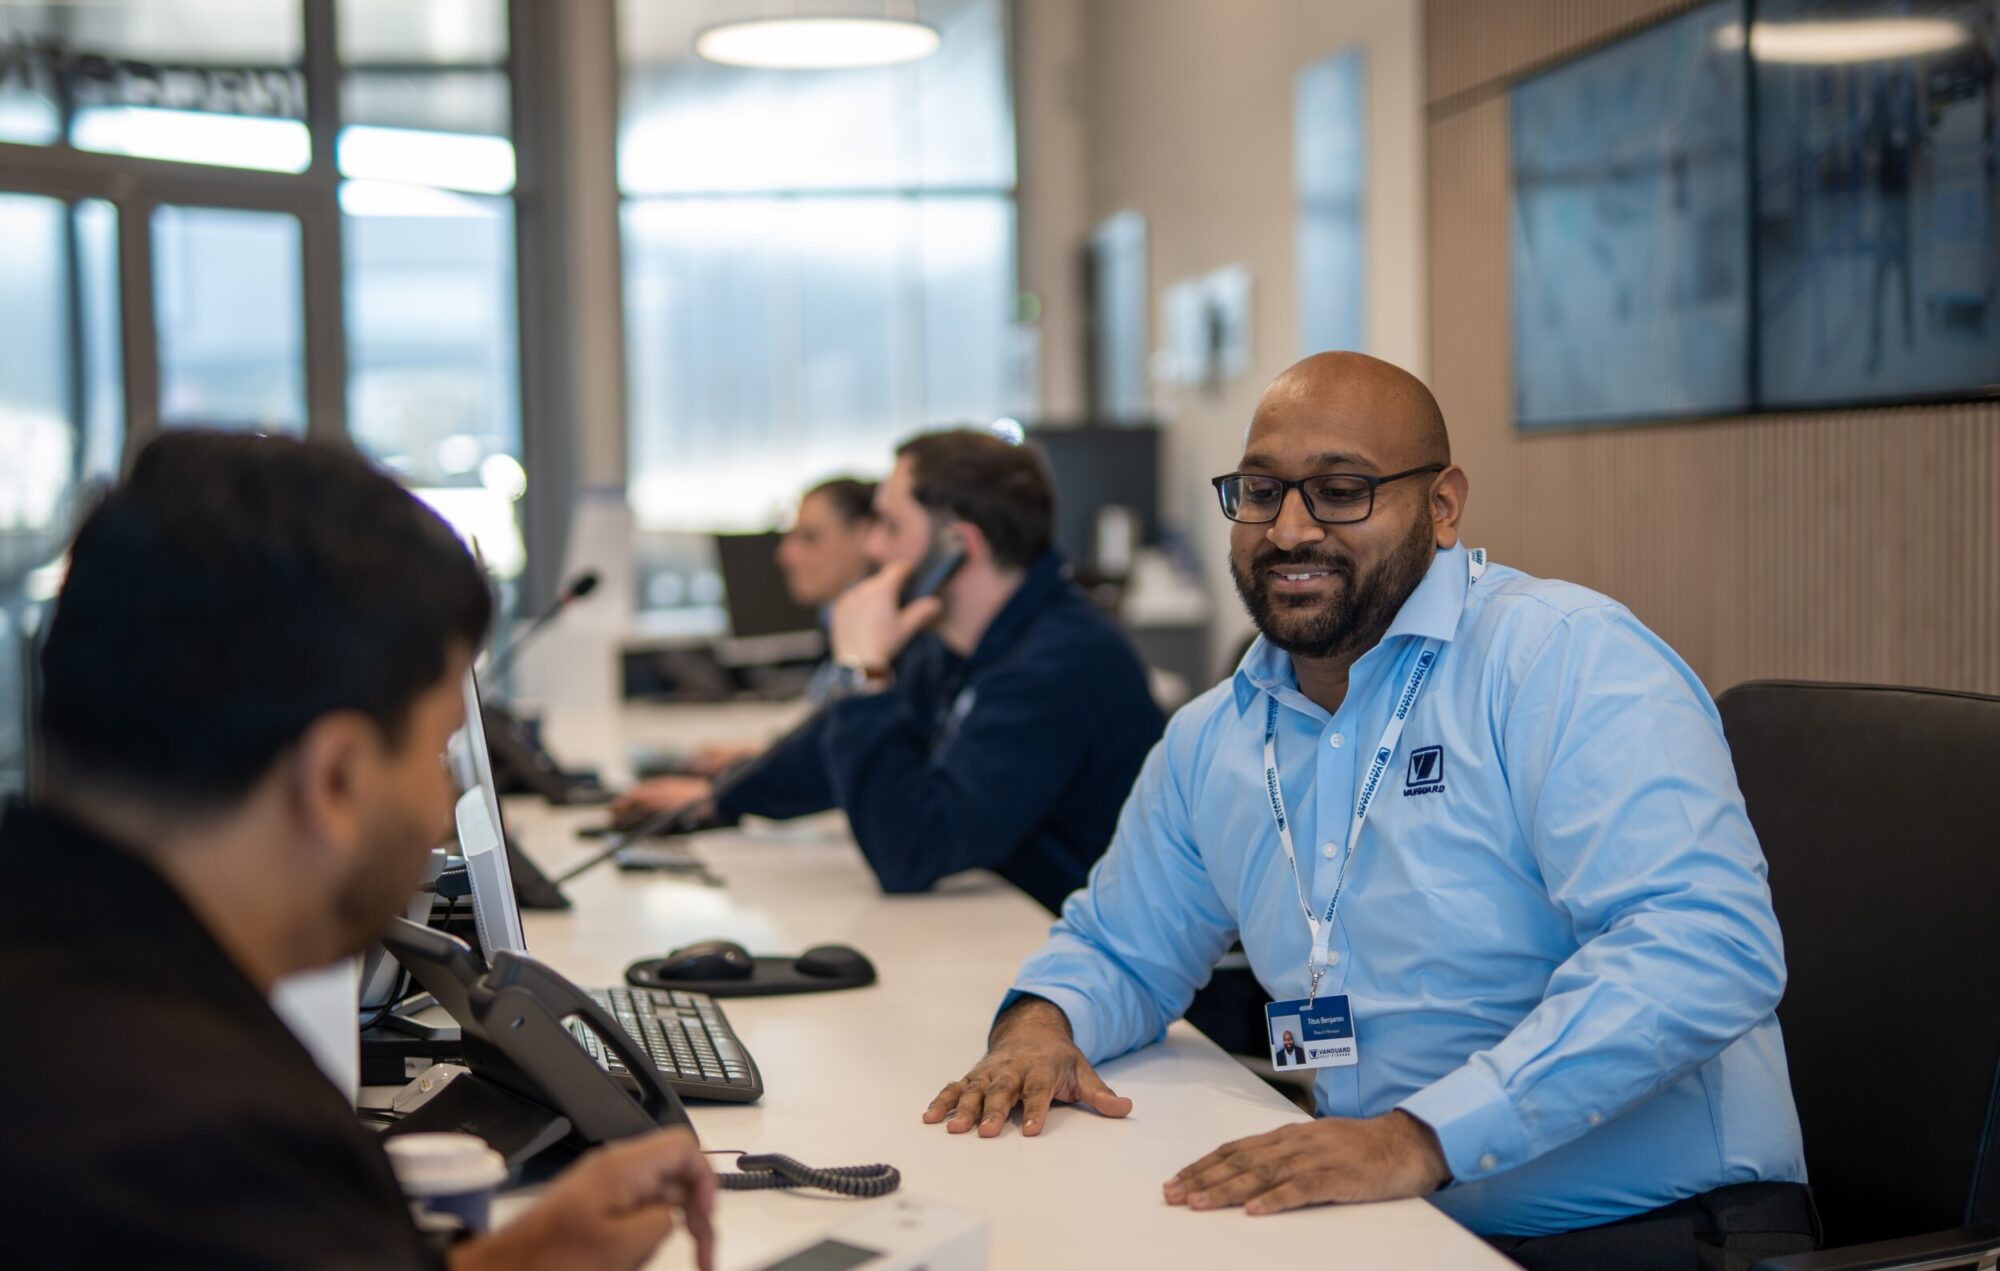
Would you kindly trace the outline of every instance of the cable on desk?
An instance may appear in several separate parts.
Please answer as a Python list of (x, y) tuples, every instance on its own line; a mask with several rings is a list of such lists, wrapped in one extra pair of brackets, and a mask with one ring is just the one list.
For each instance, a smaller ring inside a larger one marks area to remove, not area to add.
[(900, 1173), (892, 1166), (884, 1164), (827, 1168), (811, 1167), (782, 1154), (747, 1154), (729, 1148), (708, 1153), (736, 1152), (739, 1172), (717, 1174), (718, 1182), (723, 1190), (748, 1190), (812, 1188), (844, 1196), (866, 1199), (881, 1197), (896, 1191), (900, 1185)]

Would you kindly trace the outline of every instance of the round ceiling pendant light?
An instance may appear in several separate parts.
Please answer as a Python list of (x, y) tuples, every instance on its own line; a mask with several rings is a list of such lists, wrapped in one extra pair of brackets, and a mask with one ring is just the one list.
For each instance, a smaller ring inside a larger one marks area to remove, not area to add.
[[(1749, 41), (1752, 57), (1760, 62), (1824, 65), (1886, 61), (1945, 52), (1969, 40), (1971, 32), (1957, 22), (1942, 18), (1891, 17), (1887, 18), (1810, 20), (1786, 22), (1758, 21), (1750, 28)], [(1744, 40), (1743, 28), (1734, 22), (1718, 31), (1717, 45), (1726, 50), (1741, 50)]]
[(877, 16), (793, 16), (739, 20), (705, 28), (696, 35), (693, 49), (703, 59), (724, 65), (764, 69), (812, 70), (849, 69), (893, 65), (919, 60), (934, 53), (941, 43), (938, 29), (917, 20)]

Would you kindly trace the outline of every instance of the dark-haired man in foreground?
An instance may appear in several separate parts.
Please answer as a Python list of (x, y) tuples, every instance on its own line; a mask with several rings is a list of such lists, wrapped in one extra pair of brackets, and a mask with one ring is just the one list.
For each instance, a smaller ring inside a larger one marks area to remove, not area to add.
[(1761, 851), (1746, 815), (1714, 705), (1689, 668), (1622, 606), (1596, 593), (1487, 562), (1458, 539), (1468, 487), (1429, 389), (1402, 370), (1357, 354), (1322, 354), (1287, 370), (1259, 402), (1237, 471), (1215, 478), (1237, 586), (1261, 634), (1233, 676), (1178, 712), (1134, 788), (1110, 850), (1015, 983), (979, 1064), (930, 1102), (924, 1120), (997, 1136), (1018, 1103), (1027, 1135), (1040, 1134), (1053, 1101), (1083, 1102), (1107, 1117), (1131, 1111), (1091, 1067), (1160, 1037), (1238, 934), (1278, 1022), (1297, 1019), (1320, 1118), (1221, 1146), (1165, 1181), (1167, 1203), (1269, 1214), (1309, 1204), (1423, 1196), (1531, 1268), (1732, 1266), (1810, 1248), (1815, 1225), (1777, 1017), (1786, 972)]
[[(1073, 584), (1053, 543), (1054, 491), (1036, 454), (985, 432), (951, 431), (919, 435), (899, 447), (897, 463), (876, 494), (873, 552), (883, 567), (834, 603), (830, 628), (831, 656), (846, 674), (843, 688), (810, 722), (719, 783), (713, 794), (721, 816), (792, 817), (839, 807), (885, 892), (920, 892), (955, 871), (991, 868), (1053, 912), (1082, 881), (1109, 839), (1122, 801), (1165, 722), (1129, 641)], [(935, 596), (904, 604), (899, 593), (924, 560), (940, 547), (963, 552), (963, 562)], [(662, 808), (709, 799), (709, 783), (664, 777), (635, 789), (627, 806)]]
[[(360, 952), (416, 889), (428, 851), (446, 836), (456, 793), (440, 756), (463, 719), (460, 680), (491, 619), (487, 588), (469, 554), (435, 515), (351, 452), (279, 439), (181, 432), (158, 439), (79, 531), (43, 657), (44, 788), (0, 819), (0, 1074), (0, 1249), (10, 1265), (99, 1267), (136, 1258), (147, 1266), (405, 1268), (441, 1263), (419, 1236), (382, 1149), (266, 1002), (278, 979)], [(642, 1265), (682, 1211), (707, 1268), (714, 1181), (691, 1135), (673, 1129), (597, 1151), (570, 1168), (516, 1223), (451, 1250), (453, 1269)]]

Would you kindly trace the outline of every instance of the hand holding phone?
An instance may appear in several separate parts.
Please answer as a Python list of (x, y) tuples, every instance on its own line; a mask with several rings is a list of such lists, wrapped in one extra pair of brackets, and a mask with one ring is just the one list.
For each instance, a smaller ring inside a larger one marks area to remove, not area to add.
[(949, 528), (935, 534), (928, 551), (916, 564), (901, 587), (899, 598), (901, 604), (906, 608), (918, 600), (936, 596), (966, 561), (964, 542)]
[(939, 593), (966, 561), (965, 546), (949, 529), (939, 532), (923, 559), (913, 565), (887, 564), (874, 576), (856, 585), (834, 602), (829, 635), (833, 660), (844, 664), (887, 669), (911, 638), (937, 620), (944, 613)]

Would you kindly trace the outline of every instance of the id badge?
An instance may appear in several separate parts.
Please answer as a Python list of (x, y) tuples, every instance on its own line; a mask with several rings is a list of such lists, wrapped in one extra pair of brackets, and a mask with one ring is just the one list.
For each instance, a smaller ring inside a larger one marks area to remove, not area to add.
[(1272, 1002), (1265, 1006), (1272, 1061), (1277, 1068), (1323, 1068), (1358, 1064), (1358, 1054), (1354, 1026), (1347, 995), (1324, 995), (1309, 1004), (1306, 999)]

